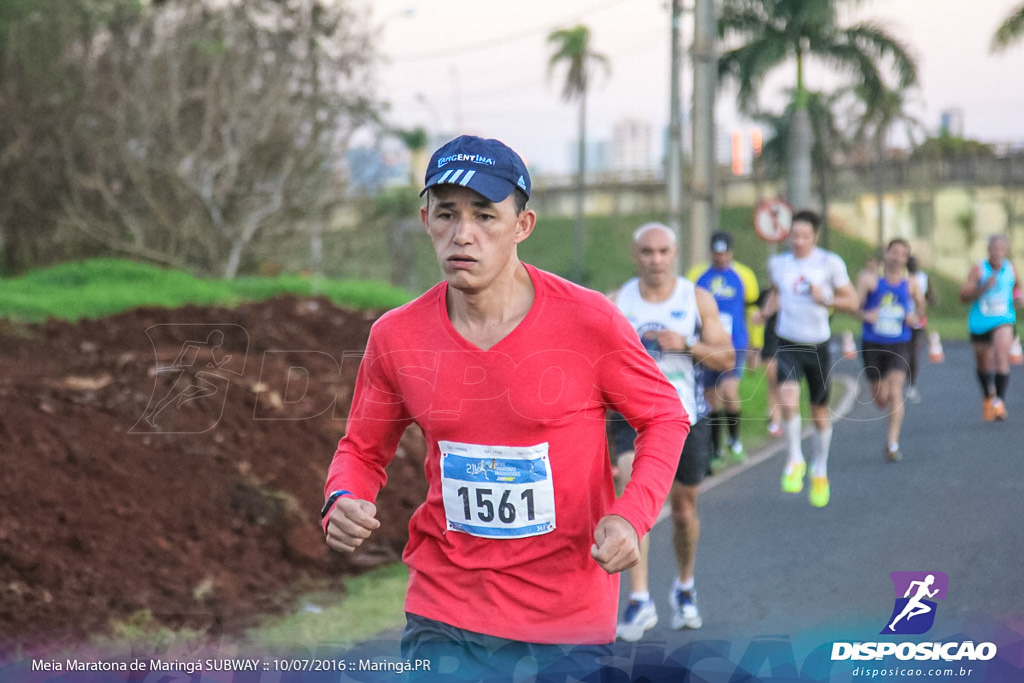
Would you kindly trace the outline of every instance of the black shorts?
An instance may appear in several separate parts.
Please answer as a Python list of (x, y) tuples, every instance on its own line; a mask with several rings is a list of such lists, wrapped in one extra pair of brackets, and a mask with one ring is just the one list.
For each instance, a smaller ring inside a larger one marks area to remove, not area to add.
[(828, 405), (830, 390), (830, 372), (832, 365), (828, 341), (817, 344), (798, 343), (779, 337), (779, 346), (776, 356), (778, 382), (794, 381), (799, 382), (802, 378), (806, 378), (809, 394), (809, 399), (812, 406)]
[(1010, 323), (1004, 323), (1006, 324), (996, 326), (982, 333), (970, 333), (970, 342), (975, 343), (991, 344), (993, 341), (993, 336), (996, 330), (997, 330), (1004, 326), (1009, 326), (1011, 329), (1014, 336), (1016, 335), (1016, 329), (1014, 324)]
[(766, 362), (776, 356), (779, 344), (779, 338), (776, 332), (776, 328), (777, 314), (773, 314), (764, 324), (764, 338), (762, 348), (760, 352), (761, 359)]
[(911, 355), (913, 354), (913, 341), (886, 344), (868, 341), (862, 341), (862, 360), (866, 378), (873, 384), (894, 371), (909, 373)]
[(923, 338), (925, 338), (926, 328), (922, 327), (911, 328), (911, 341), (912, 347), (915, 351), (921, 348)]
[[(689, 433), (685, 441), (674, 478), (680, 483), (689, 486), (696, 486), (702, 481), (707, 472), (711, 457), (711, 431), (708, 417), (691, 425)], [(619, 454), (634, 450), (634, 441), (637, 433), (619, 412), (609, 412), (607, 420), (609, 430), (614, 447), (613, 462), (616, 462)]]

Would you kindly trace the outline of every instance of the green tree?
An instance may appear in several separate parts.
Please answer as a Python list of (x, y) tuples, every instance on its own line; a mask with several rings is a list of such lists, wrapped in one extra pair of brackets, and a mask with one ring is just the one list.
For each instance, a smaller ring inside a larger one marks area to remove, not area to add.
[(599, 65), (608, 70), (608, 59), (603, 55), (591, 50), (591, 33), (585, 25), (579, 25), (573, 28), (554, 30), (548, 37), (548, 42), (555, 45), (554, 51), (549, 60), (549, 78), (559, 65), (565, 64), (566, 71), (562, 94), (564, 101), (578, 101), (578, 125), (576, 217), (573, 239), (571, 278), (577, 282), (582, 281), (585, 240), (585, 217), (584, 213), (586, 153), (586, 101), (594, 68)]
[[(102, 12), (71, 14), (65, 0), (38, 0), (49, 12), (34, 12), (11, 27), (0, 89), (9, 144), (0, 130), (0, 187), (18, 189), (7, 195), (19, 212), (8, 224), (19, 229), (15, 237), (42, 245), (24, 258), (21, 265), (33, 265), (52, 256), (38, 251), (75, 242), (85, 249), (56, 257), (112, 252), (234, 278), (252, 257), (257, 243), (296, 234), (314, 235), (343, 201), (345, 177), (340, 166), (355, 130), (375, 120), (371, 69), (377, 57), (357, 3), (334, 0), (168, 0), (153, 6), (133, 0), (81, 0), (81, 7)], [(143, 9), (128, 13), (132, 3)]]
[(837, 16), (839, 6), (856, 0), (726, 0), (719, 21), (719, 35), (741, 44), (724, 52), (719, 59), (720, 78), (733, 80), (738, 84), (740, 106), (750, 114), (758, 109), (757, 93), (768, 73), (785, 64), (795, 63), (795, 88), (792, 95), (793, 117), (787, 145), (787, 192), (796, 209), (808, 205), (811, 194), (811, 165), (814, 130), (808, 111), (808, 93), (804, 78), (807, 59), (816, 58), (835, 69), (850, 75), (871, 91), (881, 91), (887, 87), (881, 71), (887, 62), (895, 72), (899, 88), (906, 88), (917, 82), (917, 68), (906, 47), (896, 38), (874, 23), (862, 22), (845, 27), (839, 26)]
[(892, 89), (871, 90), (859, 85), (855, 90), (864, 108), (855, 135), (856, 141), (864, 146), (872, 148), (875, 165), (875, 186), (877, 217), (877, 247), (882, 248), (885, 242), (884, 227), (884, 171), (886, 159), (886, 147), (891, 131), (901, 125), (911, 147), (915, 147), (920, 133), (925, 129), (924, 125), (919, 119), (908, 113), (905, 92)]
[[(818, 172), (817, 188), (824, 219), (822, 245), (828, 247), (828, 225), (829, 187), (835, 173), (837, 158), (849, 151), (852, 141), (844, 132), (851, 129), (849, 124), (851, 89), (845, 88), (834, 92), (826, 93), (810, 90), (806, 90), (806, 112), (814, 132), (811, 155)], [(759, 113), (756, 118), (772, 131), (766, 138), (758, 163), (763, 164), (766, 173), (772, 177), (781, 177), (787, 168), (788, 142), (797, 113), (792, 97), (781, 113)]]
[(6, 45), (7, 36), (11, 26), (29, 14), (33, 7), (33, 0), (0, 0), (0, 60), (2, 60)]
[(403, 145), (410, 154), (410, 184), (415, 186), (423, 180), (419, 175), (426, 161), (425, 157), (429, 141), (429, 137), (425, 129), (421, 127), (416, 127), (410, 129), (394, 128), (390, 131)]
[(991, 46), (991, 52), (999, 52), (1005, 50), (1011, 45), (1024, 37), (1024, 2), (1022, 4), (1013, 9), (998, 28), (992, 39)]
[(965, 159), (992, 158), (996, 155), (991, 145), (978, 141), (951, 135), (944, 132), (936, 137), (928, 137), (920, 144), (914, 148), (910, 158), (917, 160), (933, 161)]
[(17, 273), (31, 266), (83, 254), (83, 244), (61, 234), (57, 218), (66, 186), (59, 136), (80, 122), (83, 96), (82, 65), (93, 59), (104, 39), (115, 39), (145, 11), (140, 0), (0, 0), (0, 188), (0, 272)]

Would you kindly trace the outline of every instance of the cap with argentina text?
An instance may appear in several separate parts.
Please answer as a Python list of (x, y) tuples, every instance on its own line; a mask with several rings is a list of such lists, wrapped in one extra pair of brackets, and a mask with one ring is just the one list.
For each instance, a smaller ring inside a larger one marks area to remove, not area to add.
[(723, 253), (733, 249), (733, 238), (730, 233), (723, 231), (718, 231), (713, 234), (711, 238), (711, 249), (713, 253)]
[(517, 153), (499, 140), (464, 135), (453, 139), (434, 152), (429, 162), (425, 176), (425, 185), (420, 194), (437, 185), (452, 184), (470, 188), (495, 203), (504, 201), (517, 187), (529, 197), (531, 185), (529, 174), (523, 161)]

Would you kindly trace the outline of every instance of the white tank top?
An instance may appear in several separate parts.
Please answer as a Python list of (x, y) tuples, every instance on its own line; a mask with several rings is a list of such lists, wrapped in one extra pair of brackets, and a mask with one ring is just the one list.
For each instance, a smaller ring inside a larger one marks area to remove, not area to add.
[(816, 247), (807, 257), (797, 259), (790, 251), (771, 257), (768, 266), (770, 276), (779, 293), (779, 309), (776, 330), (779, 337), (796, 343), (818, 344), (829, 340), (831, 333), (829, 321), (830, 307), (815, 302), (809, 293), (812, 285), (832, 291), (850, 283), (845, 263), (838, 255)]
[(640, 337), (642, 343), (669, 381), (674, 385), (692, 424), (707, 414), (708, 410), (701, 388), (700, 376), (703, 370), (699, 363), (695, 366), (691, 353), (666, 352), (661, 349), (656, 340), (656, 332), (670, 329), (686, 338), (699, 336), (701, 325), (694, 284), (685, 278), (679, 277), (671, 297), (667, 301), (651, 303), (643, 299), (640, 292), (638, 279), (634, 278), (625, 283), (616, 296), (616, 305), (627, 318)]

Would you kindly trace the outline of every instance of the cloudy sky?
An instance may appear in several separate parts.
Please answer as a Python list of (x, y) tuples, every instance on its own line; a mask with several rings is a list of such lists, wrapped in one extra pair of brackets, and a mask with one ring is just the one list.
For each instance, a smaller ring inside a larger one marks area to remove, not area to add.
[[(650, 121), (659, 137), (668, 121), (669, 9), (667, 0), (519, 0), (513, 4), (479, 0), (372, 0), (372, 22), (380, 28), (379, 49), (388, 58), (380, 73), (379, 94), (392, 104), (392, 121), (403, 126), (422, 125), (431, 132), (465, 132), (501, 138), (518, 150), (533, 167), (552, 172), (571, 171), (571, 146), (576, 134), (576, 107), (560, 100), (561, 70), (549, 78), (547, 61), (552, 49), (546, 39), (551, 30), (583, 23), (590, 27), (594, 49), (608, 57), (611, 72), (596, 79), (589, 107), (589, 137), (609, 139), (614, 122), (631, 117)], [(909, 95), (912, 112), (934, 132), (944, 109), (960, 109), (966, 136), (986, 141), (1024, 144), (1024, 42), (996, 56), (988, 52), (989, 41), (999, 23), (1020, 0), (868, 0), (844, 21), (872, 19), (903, 40), (919, 63), (921, 87)], [(734, 93), (724, 90), (719, 97), (716, 120), (721, 131), (745, 125), (735, 112)], [(769, 80), (761, 101), (769, 105), (781, 101), (779, 93), (794, 82), (793, 69), (782, 68)], [(826, 70), (811, 69), (808, 87), (825, 89), (839, 80)], [(691, 75), (686, 69), (683, 79), (684, 101), (689, 102)], [(684, 40), (688, 42), (693, 21), (684, 22)]]

